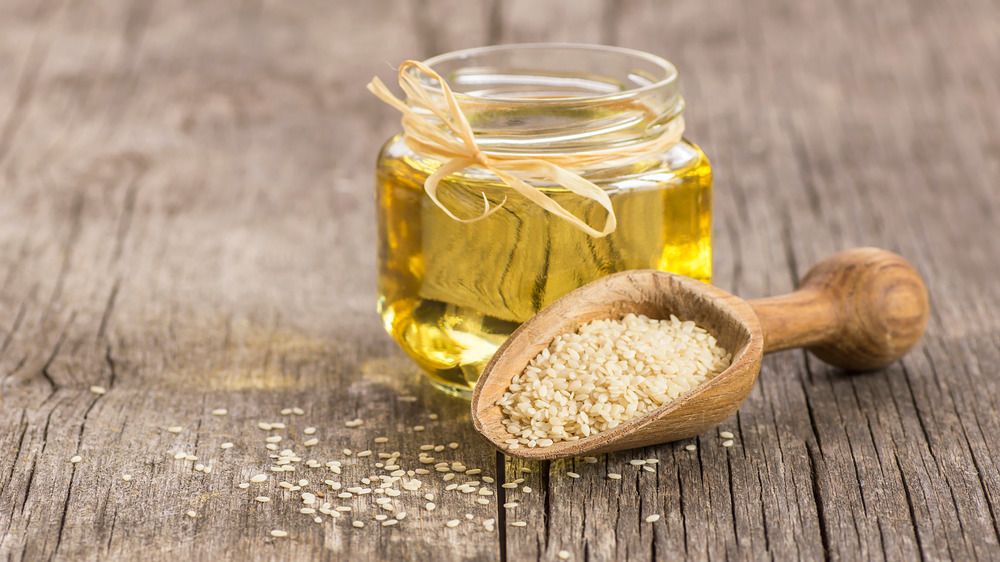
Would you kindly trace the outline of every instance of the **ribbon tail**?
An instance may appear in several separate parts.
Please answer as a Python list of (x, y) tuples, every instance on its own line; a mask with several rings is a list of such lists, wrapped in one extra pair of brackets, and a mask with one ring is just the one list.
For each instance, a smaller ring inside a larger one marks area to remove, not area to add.
[(477, 164), (473, 159), (462, 157), (455, 157), (443, 164), (425, 180), (424, 188), (426, 193), (436, 206), (454, 220), (465, 223), (475, 222), (484, 219), (501, 208), (506, 201), (506, 198), (498, 205), (491, 208), (485, 193), (483, 193), (484, 211), (480, 216), (469, 219), (463, 219), (458, 217), (437, 198), (437, 188), (440, 181), (452, 174)]

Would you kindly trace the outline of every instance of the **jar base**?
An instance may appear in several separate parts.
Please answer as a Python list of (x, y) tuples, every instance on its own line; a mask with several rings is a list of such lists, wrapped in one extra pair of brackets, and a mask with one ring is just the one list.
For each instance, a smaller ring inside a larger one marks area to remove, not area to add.
[(466, 387), (462, 387), (445, 384), (435, 379), (427, 373), (423, 372), (424, 376), (431, 386), (451, 396), (459, 398), (467, 401), (471, 400), (472, 394), (472, 390)]

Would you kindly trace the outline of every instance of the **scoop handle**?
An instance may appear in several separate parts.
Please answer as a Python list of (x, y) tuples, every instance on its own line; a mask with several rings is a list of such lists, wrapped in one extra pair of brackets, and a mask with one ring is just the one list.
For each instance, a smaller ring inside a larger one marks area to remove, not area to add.
[(927, 322), (929, 306), (926, 288), (917, 271), (901, 256), (885, 250), (874, 248), (857, 248), (836, 253), (815, 265), (802, 279), (797, 290), (791, 294), (749, 301), (762, 327), (765, 354), (803, 346), (824, 362), (849, 370), (864, 370), (880, 368), (895, 362), (915, 346), (922, 336)]

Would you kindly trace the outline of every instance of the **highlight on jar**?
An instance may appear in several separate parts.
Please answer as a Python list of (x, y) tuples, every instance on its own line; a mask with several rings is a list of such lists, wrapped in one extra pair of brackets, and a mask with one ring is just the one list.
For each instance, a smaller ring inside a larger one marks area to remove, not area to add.
[(398, 80), (405, 97), (398, 97), (376, 77), (368, 89), (402, 114), (402, 132), (385, 142), (376, 162), (378, 309), (387, 331), (439, 389), (468, 398), (487, 361), (518, 326), (557, 298), (606, 275), (635, 268), (669, 271), (708, 283), (711, 279), (712, 182), (709, 160), (697, 146), (684, 138), (684, 101), (679, 91), (677, 69), (663, 58), (633, 50), (606, 46), (530, 44), (468, 49), (399, 65)]

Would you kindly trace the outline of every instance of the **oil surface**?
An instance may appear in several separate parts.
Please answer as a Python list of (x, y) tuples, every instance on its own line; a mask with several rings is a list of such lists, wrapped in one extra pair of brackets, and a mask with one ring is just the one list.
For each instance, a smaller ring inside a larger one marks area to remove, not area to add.
[[(476, 167), (448, 178), (439, 184), (439, 199), (459, 217), (472, 218), (482, 213), (484, 193), (492, 206), (503, 203), (503, 208), (482, 220), (465, 224), (449, 217), (432, 202), (422, 189), (426, 178), (440, 162), (415, 156), (396, 137), (387, 143), (378, 161), (376, 194), (378, 215), (378, 307), (386, 329), (441, 389), (467, 396), (493, 352), (523, 321), (560, 296), (602, 276), (627, 269), (651, 268), (674, 272), (708, 282), (711, 275), (711, 177), (709, 163), (699, 148), (685, 142), (676, 146), (663, 158), (629, 167), (584, 176), (608, 191), (617, 219), (617, 230), (604, 238), (593, 238), (530, 202), (491, 176), (477, 174)], [(558, 187), (544, 188), (546, 194), (591, 225), (602, 226), (606, 215), (598, 205)]]

